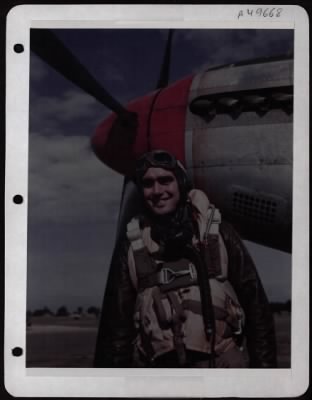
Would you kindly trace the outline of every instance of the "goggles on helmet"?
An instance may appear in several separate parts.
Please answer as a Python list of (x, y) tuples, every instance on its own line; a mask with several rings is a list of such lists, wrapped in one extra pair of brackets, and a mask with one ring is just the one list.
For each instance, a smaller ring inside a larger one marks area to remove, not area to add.
[(192, 186), (187, 176), (187, 172), (181, 162), (168, 152), (163, 150), (156, 150), (146, 153), (137, 160), (136, 165), (136, 183), (141, 190), (144, 185), (148, 184), (147, 182), (143, 183), (142, 179), (147, 171), (150, 167), (161, 168), (172, 171), (176, 178), (179, 186), (181, 198), (185, 199), (187, 197), (187, 193), (191, 190)]
[(140, 158), (138, 160), (136, 164), (136, 174), (140, 176), (144, 175), (148, 168), (153, 167), (158, 167), (171, 170), (175, 169), (178, 165), (176, 158), (169, 153), (165, 151), (161, 150), (157, 150), (145, 154)]

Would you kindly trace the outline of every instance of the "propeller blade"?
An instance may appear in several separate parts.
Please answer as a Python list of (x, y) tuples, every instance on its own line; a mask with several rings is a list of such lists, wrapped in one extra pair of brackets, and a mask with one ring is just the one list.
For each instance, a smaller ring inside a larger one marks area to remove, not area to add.
[[(124, 180), (122, 195), (121, 206), (120, 206), (118, 223), (114, 249), (111, 258), (109, 269), (108, 280), (116, 270), (116, 263), (120, 255), (120, 249), (124, 239), (125, 239), (126, 226), (130, 219), (138, 213), (140, 200), (138, 191), (133, 181), (126, 177)], [(107, 320), (106, 307), (105, 309), (107, 298), (107, 291), (103, 297), (102, 310), (98, 327), (98, 331), (95, 350), (94, 367), (103, 367), (102, 363), (103, 361), (102, 355), (107, 351), (106, 347), (106, 343), (103, 339), (107, 330)]]
[(43, 60), (69, 80), (103, 104), (111, 110), (117, 113), (118, 115), (127, 113), (127, 110), (102, 87), (90, 74), (87, 70), (70, 51), (57, 37), (50, 29), (31, 29), (31, 37), (30, 46), (31, 50)]
[(134, 182), (130, 178), (126, 176), (124, 179), (121, 199), (119, 213), (117, 228), (116, 243), (126, 230), (126, 225), (130, 220), (134, 216), (138, 214), (142, 206), (140, 197), (136, 186)]
[(164, 87), (168, 86), (169, 80), (170, 65), (171, 59), (171, 49), (172, 45), (173, 29), (170, 29), (168, 35), (165, 52), (164, 54), (163, 61), (159, 78), (156, 89), (164, 88)]

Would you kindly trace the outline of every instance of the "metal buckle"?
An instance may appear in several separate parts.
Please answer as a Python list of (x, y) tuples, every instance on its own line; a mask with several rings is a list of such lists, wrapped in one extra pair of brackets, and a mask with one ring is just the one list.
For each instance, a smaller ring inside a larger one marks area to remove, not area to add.
[(197, 276), (196, 269), (194, 265), (195, 264), (189, 263), (188, 268), (189, 269), (178, 271), (173, 271), (172, 269), (168, 268), (163, 268), (159, 273), (159, 283), (162, 284), (168, 284), (175, 280), (176, 278), (184, 276), (190, 275), (191, 280), (192, 282), (196, 280)]
[(243, 316), (241, 312), (239, 310), (238, 312), (238, 327), (236, 331), (235, 330), (234, 335), (241, 335), (243, 331)]

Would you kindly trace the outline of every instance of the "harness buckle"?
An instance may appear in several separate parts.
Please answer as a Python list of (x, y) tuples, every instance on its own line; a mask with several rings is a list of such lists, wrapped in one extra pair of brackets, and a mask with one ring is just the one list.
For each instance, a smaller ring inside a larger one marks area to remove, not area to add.
[(190, 277), (191, 282), (192, 282), (196, 281), (197, 277), (197, 273), (194, 264), (190, 263), (189, 262), (188, 269), (181, 270), (179, 271), (175, 271), (168, 267), (166, 268), (161, 269), (159, 273), (159, 284), (166, 285), (164, 284), (169, 284), (175, 280), (176, 278), (189, 275)]
[(241, 312), (239, 312), (238, 315), (238, 326), (234, 333), (234, 335), (241, 335), (243, 331), (243, 317)]

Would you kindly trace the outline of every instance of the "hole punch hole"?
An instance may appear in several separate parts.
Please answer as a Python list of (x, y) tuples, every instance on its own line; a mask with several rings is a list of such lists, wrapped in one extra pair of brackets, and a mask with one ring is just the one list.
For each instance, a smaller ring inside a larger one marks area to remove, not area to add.
[(16, 204), (22, 204), (23, 202), (23, 196), (19, 195), (15, 195), (13, 198), (13, 202)]
[(24, 46), (22, 44), (18, 43), (19, 44), (15, 44), (14, 47), (13, 46), (15, 52), (18, 53), (22, 53), (24, 50)]
[(19, 347), (16, 347), (12, 349), (12, 355), (16, 357), (20, 357), (23, 353), (23, 349)]

